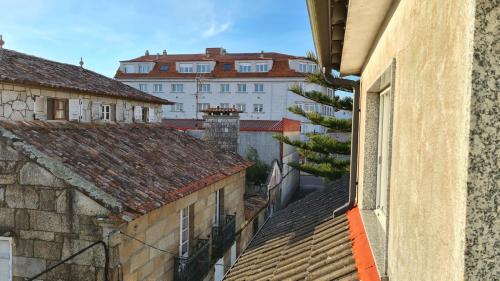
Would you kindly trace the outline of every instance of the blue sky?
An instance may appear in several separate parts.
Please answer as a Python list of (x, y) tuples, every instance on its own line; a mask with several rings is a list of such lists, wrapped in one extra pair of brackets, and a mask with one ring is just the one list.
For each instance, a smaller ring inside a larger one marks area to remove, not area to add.
[(141, 56), (147, 48), (152, 53), (162, 52), (164, 48), (170, 53), (199, 53), (204, 52), (205, 47), (224, 47), (230, 52), (245, 52), (274, 51), (297, 55), (305, 55), (306, 51), (314, 50), (305, 0), (153, 0), (146, 1), (115, 0), (0, 0), (0, 31), (6, 42), (4, 47), (58, 61), (75, 64), (83, 57), (85, 67), (108, 76), (112, 77), (118, 66), (118, 61)]

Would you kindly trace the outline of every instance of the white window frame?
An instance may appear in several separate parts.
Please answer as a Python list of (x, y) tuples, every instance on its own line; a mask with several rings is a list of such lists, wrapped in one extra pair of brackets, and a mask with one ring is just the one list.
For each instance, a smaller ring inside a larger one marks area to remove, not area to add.
[(203, 84), (198, 84), (198, 92), (201, 93), (210, 93), (211, 91), (211, 85), (206, 83), (201, 83)]
[(197, 108), (198, 111), (208, 110), (206, 109), (210, 108), (210, 104), (208, 103), (198, 103)]
[(175, 84), (171, 84), (171, 92), (174, 93), (183, 93), (183, 86), (184, 84), (177, 83)]
[(225, 109), (231, 108), (230, 107), (229, 103), (220, 103), (220, 108)]
[(306, 73), (307, 71), (307, 63), (305, 63), (301, 62), (300, 64), (299, 62), (299, 72)]
[(263, 113), (263, 104), (254, 104), (254, 113)]
[(179, 66), (179, 73), (193, 73), (193, 64), (184, 63), (180, 63)]
[(240, 93), (246, 93), (247, 91), (247, 84), (244, 84), (241, 83), (237, 84), (237, 92)]
[[(179, 231), (180, 229), (179, 244), (179, 255), (182, 257), (188, 257), (189, 255), (189, 225), (190, 221), (189, 206), (186, 207), (182, 209), (181, 208), (180, 216)], [(183, 239), (183, 234), (185, 231), (185, 239)], [(184, 252), (183, 246), (186, 246)]]
[[(13, 256), (12, 238), (10, 237), (0, 237), (0, 240), (5, 241), (9, 244), (9, 248), (8, 257), (4, 259), (8, 259), (9, 263), (8, 268), (9, 266), (9, 271), (7, 276), (7, 280), (10, 281), (12, 281), (13, 263)], [(0, 272), (3, 276), (4, 272)], [(4, 257), (0, 257), (1, 258), (3, 258)]]
[(251, 72), (251, 64), (247, 63), (240, 63), (238, 67), (238, 71), (244, 73)]
[(384, 231), (386, 231), (386, 223), (388, 211), (388, 203), (387, 198), (388, 198), (389, 172), (388, 166), (389, 158), (389, 136), (389, 124), (391, 116), (391, 109), (390, 98), (391, 88), (389, 87), (380, 92), (378, 136), (377, 163), (377, 177), (376, 200), (376, 206), (374, 211)]
[(198, 63), (196, 66), (196, 72), (199, 73), (209, 73), (210, 71), (210, 64), (206, 63)]
[(107, 104), (101, 106), (101, 120), (106, 121), (111, 121), (111, 105)]
[(240, 104), (236, 104), (236, 108), (241, 112), (243, 113), (246, 112), (246, 104), (238, 103)]
[(171, 106), (171, 111), (174, 112), (183, 112), (183, 103), (176, 103), (172, 105)]
[(161, 84), (154, 84), (154, 86), (153, 91), (157, 93), (159, 92), (163, 92), (163, 85)]
[(262, 83), (254, 83), (254, 92), (257, 93), (263, 93), (264, 91), (264, 84)]
[(220, 84), (220, 92), (223, 93), (229, 93), (230, 91), (230, 84), (224, 83), (226, 84)]
[(139, 90), (145, 92), (149, 91), (148, 90), (148, 84), (140, 83), (139, 86)]
[(256, 66), (256, 72), (268, 72), (268, 64), (266, 63), (257, 63)]

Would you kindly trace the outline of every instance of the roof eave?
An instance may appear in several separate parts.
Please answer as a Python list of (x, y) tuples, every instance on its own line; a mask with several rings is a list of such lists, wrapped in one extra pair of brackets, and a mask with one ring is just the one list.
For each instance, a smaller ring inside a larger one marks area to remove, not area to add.
[(330, 23), (329, 18), (329, 1), (313, 0), (307, 0), (307, 5), (310, 23), (312, 32), (313, 40), (320, 67), (324, 67), (328, 69), (332, 68), (330, 56), (330, 36), (328, 27)]

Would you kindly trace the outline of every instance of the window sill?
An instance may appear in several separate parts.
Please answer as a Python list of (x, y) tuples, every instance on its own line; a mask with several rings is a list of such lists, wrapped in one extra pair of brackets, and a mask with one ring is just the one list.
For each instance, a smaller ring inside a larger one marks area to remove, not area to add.
[(253, 94), (264, 94), (266, 92), (253, 92)]
[(171, 91), (170, 93), (175, 94), (181, 94), (185, 92), (175, 92)]
[(249, 92), (234, 92), (237, 94), (247, 94)]
[(378, 272), (382, 276), (385, 271), (386, 244), (386, 233), (383, 229), (380, 223), (379, 219), (375, 210), (360, 210), (360, 212), (365, 230), (373, 256), (374, 257)]

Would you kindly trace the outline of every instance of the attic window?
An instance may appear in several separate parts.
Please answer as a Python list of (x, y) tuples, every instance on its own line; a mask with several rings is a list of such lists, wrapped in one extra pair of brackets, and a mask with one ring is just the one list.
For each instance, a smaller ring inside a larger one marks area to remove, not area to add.
[(160, 71), (168, 71), (169, 69), (169, 65), (168, 64), (164, 64), (160, 66)]
[(233, 66), (229, 63), (225, 63), (223, 66), (223, 70), (226, 71), (230, 71), (232, 67)]

